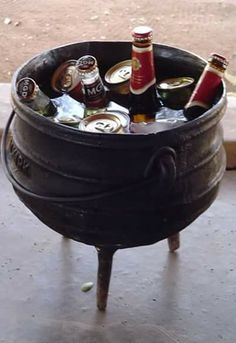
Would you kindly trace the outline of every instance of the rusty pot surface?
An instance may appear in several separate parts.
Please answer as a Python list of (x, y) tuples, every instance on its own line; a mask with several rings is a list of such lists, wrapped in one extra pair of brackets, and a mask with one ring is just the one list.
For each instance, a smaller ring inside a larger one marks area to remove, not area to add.
[[(95, 41), (72, 44), (56, 48), (34, 57), (17, 70), (12, 81), (12, 101), (16, 116), (13, 123), (12, 139), (8, 147), (6, 159), (9, 178), (18, 196), (24, 203), (41, 221), (54, 230), (74, 240), (97, 246), (112, 246), (120, 248), (151, 244), (170, 236), (186, 227), (211, 205), (215, 198), (225, 169), (225, 156), (222, 144), (222, 132), (220, 121), (224, 113), (226, 102), (225, 87), (223, 81), (215, 101), (215, 105), (200, 117), (179, 127), (163, 132), (147, 135), (127, 135), (105, 134), (84, 132), (64, 126), (56, 125), (27, 107), (18, 100), (15, 87), (16, 83), (20, 78), (28, 76), (34, 79), (45, 93), (51, 97), (56, 96), (50, 86), (50, 79), (58, 65), (69, 59), (76, 59), (86, 54), (95, 55), (103, 78), (108, 69), (120, 61), (129, 59), (131, 55), (131, 42), (99, 42)], [(154, 53), (157, 70), (157, 80), (185, 75), (198, 79), (205, 65), (205, 61), (192, 53), (174, 47), (154, 44)]]

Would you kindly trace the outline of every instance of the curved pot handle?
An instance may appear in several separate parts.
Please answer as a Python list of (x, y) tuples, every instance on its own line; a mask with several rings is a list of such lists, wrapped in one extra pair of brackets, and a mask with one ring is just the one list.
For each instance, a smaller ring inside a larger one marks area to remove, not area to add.
[[(125, 186), (109, 191), (80, 196), (59, 196), (41, 195), (33, 192), (27, 189), (16, 180), (9, 167), (7, 157), (7, 149), (6, 149), (8, 133), (16, 111), (13, 110), (9, 118), (2, 137), (1, 148), (1, 155), (4, 172), (15, 189), (20, 192), (35, 199), (56, 202), (80, 202), (100, 199), (138, 190), (141, 188), (152, 184), (155, 191), (160, 193), (163, 197), (162, 190), (167, 197), (175, 181), (176, 173), (175, 159), (176, 155), (174, 150), (169, 147), (162, 147), (153, 153), (144, 172), (144, 179), (136, 183)], [(159, 182), (157, 182), (157, 176), (159, 176)]]
[(176, 176), (176, 153), (174, 149), (168, 146), (164, 146), (154, 152), (152, 156), (149, 161), (144, 173), (145, 178), (149, 177), (149, 178), (156, 174), (156, 177), (158, 174), (160, 178), (160, 182), (158, 182), (158, 187), (159, 191), (165, 190), (163, 194), (168, 195), (173, 186), (175, 182)]

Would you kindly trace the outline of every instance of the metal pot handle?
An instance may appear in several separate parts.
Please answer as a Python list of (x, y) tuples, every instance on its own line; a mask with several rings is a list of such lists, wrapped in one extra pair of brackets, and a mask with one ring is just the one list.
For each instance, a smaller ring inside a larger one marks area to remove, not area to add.
[[(174, 184), (176, 176), (176, 168), (175, 161), (176, 155), (174, 150), (169, 147), (162, 147), (153, 153), (144, 172), (144, 180), (138, 183), (129, 185), (112, 190), (83, 196), (74, 196), (70, 197), (66, 196), (50, 196), (37, 194), (27, 189), (17, 181), (10, 170), (7, 159), (7, 149), (6, 149), (8, 133), (16, 111), (13, 110), (8, 120), (2, 136), (1, 149), (1, 153), (2, 163), (5, 174), (16, 190), (26, 195), (36, 199), (57, 202), (80, 202), (100, 199), (128, 192), (133, 191), (151, 183), (156, 184), (158, 191), (161, 195), (162, 190), (167, 197)], [(160, 182), (156, 182), (158, 176)]]
[(154, 175), (159, 175), (161, 179), (161, 185), (159, 185), (159, 189), (164, 188), (165, 192), (166, 193), (170, 193), (169, 192), (172, 188), (175, 182), (176, 176), (176, 153), (174, 149), (170, 147), (166, 146), (164, 146), (154, 152), (150, 159), (144, 172), (144, 178), (151, 177)]

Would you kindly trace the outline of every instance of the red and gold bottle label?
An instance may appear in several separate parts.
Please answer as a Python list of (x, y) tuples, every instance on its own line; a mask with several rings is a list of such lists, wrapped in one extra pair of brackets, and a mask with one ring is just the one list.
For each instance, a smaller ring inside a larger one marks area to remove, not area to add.
[(148, 88), (156, 83), (155, 70), (154, 65), (153, 52), (152, 45), (145, 48), (140, 48), (133, 45), (132, 52), (132, 70), (130, 84), (130, 91), (134, 94), (138, 95), (144, 93)]
[(196, 86), (193, 93), (190, 98), (186, 106), (185, 107), (186, 109), (190, 107), (196, 106), (200, 106), (205, 108), (208, 109), (211, 105), (214, 98), (216, 94), (217, 89), (220, 83), (224, 73), (215, 68), (208, 65), (205, 69)]

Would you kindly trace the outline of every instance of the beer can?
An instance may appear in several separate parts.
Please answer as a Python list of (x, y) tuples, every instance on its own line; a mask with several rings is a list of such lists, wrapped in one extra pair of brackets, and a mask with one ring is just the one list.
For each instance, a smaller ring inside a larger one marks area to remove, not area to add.
[(105, 82), (108, 88), (113, 91), (120, 94), (128, 94), (129, 92), (129, 84), (131, 76), (132, 62), (131, 60), (125, 60), (123, 61), (118, 63), (113, 66), (106, 72), (105, 77)]
[(98, 133), (115, 133), (119, 134), (128, 133), (129, 127), (129, 118), (127, 114), (125, 113), (116, 111), (112, 112), (108, 112), (104, 111), (105, 112), (100, 112), (93, 115), (85, 118), (81, 121), (79, 125), (79, 129), (83, 131)]
[(162, 81), (157, 84), (157, 88), (160, 95), (165, 105), (165, 106), (169, 107), (173, 109), (181, 109), (185, 106), (189, 99), (191, 95), (193, 89), (194, 83), (195, 80), (191, 77), (187, 77), (183, 76), (183, 77), (170, 78), (162, 80)]
[(81, 101), (83, 100), (83, 97), (82, 86), (78, 71), (76, 67), (77, 60), (72, 59), (67, 61), (66, 61), (59, 66), (55, 71), (53, 74), (51, 81), (51, 85), (53, 89), (57, 92), (61, 94), (63, 93), (67, 93), (68, 94), (76, 100)]

